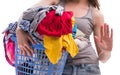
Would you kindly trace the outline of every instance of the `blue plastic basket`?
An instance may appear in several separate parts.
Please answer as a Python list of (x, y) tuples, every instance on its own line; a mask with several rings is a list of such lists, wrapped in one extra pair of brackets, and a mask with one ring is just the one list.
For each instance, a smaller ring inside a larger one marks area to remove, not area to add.
[(20, 52), (18, 47), (17, 44), (16, 37), (12, 37), (12, 38), (15, 42), (16, 47), (15, 56), (16, 56), (15, 59), (16, 75), (62, 75), (63, 70), (65, 65), (68, 54), (66, 51), (64, 51), (61, 58), (58, 63), (54, 65), (51, 63), (50, 62), (45, 53), (44, 52), (44, 48), (42, 44), (34, 45), (31, 47), (34, 49), (34, 53), (32, 57), (28, 56), (25, 56), (19, 53)]

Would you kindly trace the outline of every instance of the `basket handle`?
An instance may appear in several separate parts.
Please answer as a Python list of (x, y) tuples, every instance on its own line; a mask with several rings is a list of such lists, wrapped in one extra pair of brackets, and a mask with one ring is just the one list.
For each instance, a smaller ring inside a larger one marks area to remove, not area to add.
[(46, 49), (44, 48), (43, 44), (34, 44), (36, 45), (31, 45), (33, 49), (44, 50)]

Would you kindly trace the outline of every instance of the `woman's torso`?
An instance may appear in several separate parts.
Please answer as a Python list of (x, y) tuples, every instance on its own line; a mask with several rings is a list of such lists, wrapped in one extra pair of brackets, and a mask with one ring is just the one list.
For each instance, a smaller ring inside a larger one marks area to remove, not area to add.
[[(95, 51), (93, 47), (92, 47), (89, 38), (90, 40), (90, 36), (93, 31), (93, 8), (91, 5), (87, 8), (89, 9), (85, 11), (85, 14), (81, 13), (77, 14), (78, 12), (76, 14), (76, 11), (74, 8), (75, 11), (73, 11), (75, 18), (75, 24), (77, 25), (77, 29), (76, 38), (84, 37), (84, 38), (88, 39), (87, 46), (85, 48), (81, 49), (79, 49), (79, 52), (76, 57), (72, 58), (69, 56), (67, 62), (69, 64), (73, 64), (88, 63), (98, 63), (98, 59)], [(58, 4), (64, 7), (65, 11), (67, 11), (65, 10), (69, 11), (69, 10), (69, 6), (67, 10), (67, 5), (65, 7), (65, 2), (62, 1)], [(70, 10), (71, 12), (72, 10), (73, 9)], [(77, 9), (79, 9), (78, 7)]]

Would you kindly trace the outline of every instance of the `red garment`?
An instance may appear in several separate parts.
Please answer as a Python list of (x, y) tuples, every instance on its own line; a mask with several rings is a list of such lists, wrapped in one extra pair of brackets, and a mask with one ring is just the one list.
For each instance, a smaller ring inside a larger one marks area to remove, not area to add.
[(39, 24), (36, 31), (40, 34), (44, 34), (50, 36), (55, 36), (59, 37), (64, 34), (72, 33), (72, 19), (73, 13), (71, 12), (63, 12), (62, 16), (60, 16), (56, 14), (55, 15), (55, 10), (51, 10), (51, 11), (48, 12), (50, 13), (46, 13), (46, 16)]

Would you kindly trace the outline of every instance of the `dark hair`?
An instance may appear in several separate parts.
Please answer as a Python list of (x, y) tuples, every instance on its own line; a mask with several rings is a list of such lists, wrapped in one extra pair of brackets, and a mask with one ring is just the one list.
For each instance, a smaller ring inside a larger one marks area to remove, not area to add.
[(100, 5), (98, 0), (88, 0), (90, 4), (94, 7), (99, 9), (100, 11)]

